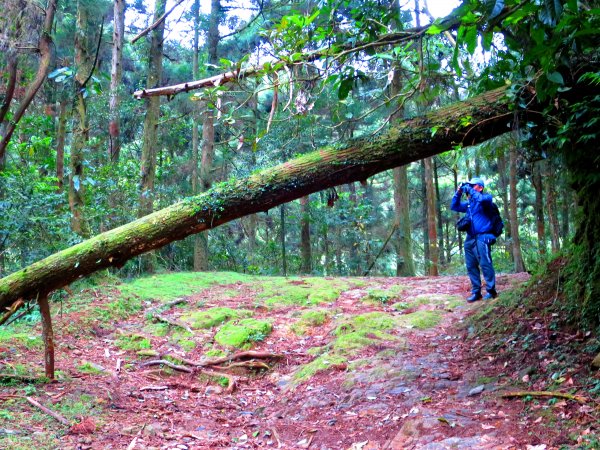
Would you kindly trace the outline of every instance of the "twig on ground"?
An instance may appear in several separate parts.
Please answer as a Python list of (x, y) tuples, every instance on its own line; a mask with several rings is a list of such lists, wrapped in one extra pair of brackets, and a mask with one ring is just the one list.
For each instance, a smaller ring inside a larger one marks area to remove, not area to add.
[(63, 425), (70, 426), (71, 424), (66, 418), (56, 412), (53, 411), (42, 405), (31, 397), (25, 397), (28, 402), (34, 406), (38, 408), (55, 419), (59, 422), (63, 424)]
[(172, 319), (161, 315), (157, 313), (153, 313), (151, 317), (159, 321), (164, 322), (177, 327), (182, 328), (189, 332), (193, 334), (193, 330), (185, 323), (181, 321), (176, 319)]
[(575, 401), (581, 403), (586, 403), (587, 399), (583, 397), (565, 393), (560, 392), (548, 391), (515, 391), (513, 392), (506, 392), (501, 395), (502, 398), (523, 397), (531, 396), (534, 397), (547, 397), (562, 398)]
[(156, 360), (148, 361), (142, 364), (141, 363), (141, 367), (145, 367), (155, 365), (164, 365), (178, 371), (180, 371), (188, 373), (192, 373), (194, 371), (193, 370), (187, 367), (179, 365), (177, 365), (167, 360), (161, 359), (160, 360)]

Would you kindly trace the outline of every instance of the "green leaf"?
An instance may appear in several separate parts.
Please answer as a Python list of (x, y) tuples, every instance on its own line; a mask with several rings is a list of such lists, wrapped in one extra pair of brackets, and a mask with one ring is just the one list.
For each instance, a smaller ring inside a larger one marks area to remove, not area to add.
[(554, 83), (562, 85), (564, 84), (564, 80), (562, 76), (559, 72), (551, 72), (546, 75), (549, 81), (550, 81)]
[(346, 78), (341, 81), (338, 91), (338, 99), (343, 100), (347, 98), (353, 86), (353, 79), (351, 78)]

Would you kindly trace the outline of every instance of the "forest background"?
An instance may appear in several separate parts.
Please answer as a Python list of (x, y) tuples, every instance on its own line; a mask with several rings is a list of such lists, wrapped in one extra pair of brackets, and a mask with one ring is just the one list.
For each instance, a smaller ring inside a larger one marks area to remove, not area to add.
[[(363, 180), (329, 189), (164, 246), (161, 250), (132, 259), (114, 273), (124, 278), (162, 270), (227, 270), (266, 275), (430, 275), (463, 273), (461, 235), (453, 228), (457, 217), (447, 206), (459, 183), (473, 176), (482, 176), (501, 209), (507, 229), (493, 250), (499, 272), (534, 270), (571, 241), (577, 226), (591, 233), (578, 240), (586, 257), (592, 259), (598, 245), (588, 243), (598, 228), (589, 213), (596, 208), (578, 194), (598, 186), (598, 155), (593, 148), (597, 127), (595, 91), (600, 81), (597, 54), (598, 8), (582, 2), (466, 2), (447, 19), (434, 22), (426, 3), (365, 1), (317, 2), (249, 2), (242, 17), (238, 3), (212, 0), (209, 8), (201, 8), (199, 0), (173, 3), (158, 0), (150, 12), (144, 2), (104, 1), (50, 2), (5, 1), (2, 32), (0, 136), (0, 276), (4, 276), (78, 242), (233, 179), (241, 179), (264, 168), (323, 147), (377, 135), (397, 120), (414, 117), (497, 87), (509, 87), (516, 109), (532, 107), (521, 93), (533, 93), (541, 121), (520, 122), (516, 113), (505, 133), (474, 147), (456, 141), (449, 151)], [(210, 84), (203, 89), (180, 95), (145, 96), (144, 89), (198, 80), (249, 67), (260, 67), (250, 75)], [(583, 302), (597, 287), (597, 263), (579, 277)], [(567, 108), (560, 97), (582, 81), (592, 90), (585, 102), (580, 97)], [(584, 316), (593, 323), (598, 321), (598, 303), (593, 301)], [(572, 150), (585, 175), (578, 177), (575, 163), (564, 156)], [(583, 205), (588, 227), (574, 212)], [(468, 131), (474, 118), (465, 114), (462, 125)], [(558, 110), (567, 115), (561, 122), (549, 112)], [(433, 127), (431, 137), (445, 131)]]

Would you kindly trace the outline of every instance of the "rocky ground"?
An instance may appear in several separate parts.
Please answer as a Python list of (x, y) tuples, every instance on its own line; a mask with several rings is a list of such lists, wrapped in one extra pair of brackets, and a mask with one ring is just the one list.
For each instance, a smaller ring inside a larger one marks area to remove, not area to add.
[[(433, 278), (281, 279), (273, 286), (267, 278), (220, 283), (179, 298), (180, 303), (145, 296), (137, 308), (114, 303), (120, 292), (117, 288), (89, 290), (86, 304), (56, 314), (58, 382), (45, 384), (25, 383), (25, 377), (5, 383), (0, 394), (0, 448), (121, 449), (235, 449), (264, 448), (313, 449), (523, 449), (591, 448), (598, 430), (597, 409), (585, 387), (566, 371), (551, 390), (561, 396), (539, 397), (530, 393), (504, 397), (514, 391), (548, 390), (549, 385), (532, 386), (532, 370), (527, 358), (551, 358), (523, 352), (517, 362), (505, 350), (494, 351), (467, 318), (488, 306), (482, 302), (467, 305), (463, 299), (469, 291), (467, 277), (439, 277)], [(14, 340), (3, 339), (1, 351), (3, 373), (43, 373), (41, 346), (14, 339), (25, 325), (13, 331)], [(267, 329), (257, 328), (238, 349), (225, 340), (240, 336), (223, 328), (228, 324), (253, 326), (264, 321), (271, 325)], [(528, 279), (526, 274), (498, 276), (498, 289), (506, 293), (520, 286)], [(222, 325), (204, 324), (198, 312), (215, 311), (230, 307)], [(67, 420), (64, 425), (26, 400), (29, 396)], [(199, 366), (224, 355), (238, 355), (210, 366)]]

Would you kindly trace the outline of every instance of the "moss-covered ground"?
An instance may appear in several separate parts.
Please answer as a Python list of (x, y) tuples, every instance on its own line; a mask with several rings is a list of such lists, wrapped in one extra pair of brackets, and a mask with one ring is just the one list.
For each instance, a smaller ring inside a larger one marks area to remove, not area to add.
[[(0, 448), (23, 449), (127, 448), (137, 436), (143, 448), (194, 444), (197, 435), (210, 448), (232, 448), (239, 445), (278, 446), (273, 430), (284, 424), (290, 449), (305, 438), (295, 427), (294, 417), (305, 415), (331, 438), (327, 445), (334, 449), (346, 429), (388, 422), (398, 428), (401, 416), (411, 411), (397, 408), (414, 398), (416, 408), (439, 406), (453, 395), (437, 395), (439, 380), (426, 383), (433, 375), (449, 383), (456, 375), (446, 367), (461, 355), (456, 350), (462, 342), (448, 326), (471, 310), (482, 311), (477, 319), (490, 325), (474, 333), (485, 334), (507, 330), (508, 324), (490, 319), (511, 306), (512, 294), (505, 293), (493, 303), (493, 313), (484, 305), (465, 305), (462, 280), (408, 279), (285, 277), (264, 277), (225, 273), (180, 273), (156, 275), (124, 282), (109, 278), (100, 283), (74, 285), (69, 293), (62, 292), (52, 301), (57, 348), (57, 384), (43, 381), (43, 348), (38, 317), (35, 312), (0, 330), (0, 395), (4, 399), (0, 412)], [(74, 424), (93, 423), (83, 435), (73, 432), (27, 402), (24, 397), (33, 397)], [(471, 382), (494, 387), (504, 382), (508, 375), (477, 370), (467, 377)], [(531, 334), (522, 336), (514, 329), (513, 339), (494, 349), (525, 350), (538, 342)], [(556, 375), (546, 387), (561, 390), (569, 383), (568, 372), (561, 371), (559, 361), (549, 361), (547, 367), (555, 367)], [(203, 371), (187, 364), (192, 361), (200, 365), (217, 358), (222, 362)], [(230, 359), (249, 350), (267, 357)], [(474, 412), (494, 409), (472, 398)], [(231, 395), (223, 393), (233, 378), (238, 389)], [(547, 410), (541, 420), (557, 423)], [(393, 438), (384, 426), (378, 433)], [(371, 430), (368, 439), (380, 439)], [(354, 444), (344, 439), (343, 449)], [(378, 393), (383, 387), (392, 393)], [(381, 418), (376, 410), (383, 407)]]

